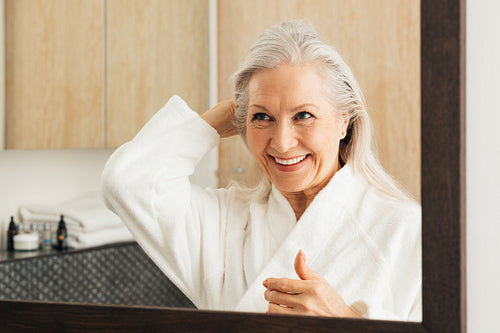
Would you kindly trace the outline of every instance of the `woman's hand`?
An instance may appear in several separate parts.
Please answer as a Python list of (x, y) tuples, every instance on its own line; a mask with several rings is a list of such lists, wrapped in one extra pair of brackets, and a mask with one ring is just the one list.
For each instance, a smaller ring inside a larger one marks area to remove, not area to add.
[(233, 126), (234, 117), (236, 109), (236, 105), (233, 100), (228, 100), (220, 102), (208, 111), (201, 115), (202, 118), (215, 129), (222, 138), (229, 137), (238, 134), (238, 130)]
[(264, 294), (265, 299), (269, 302), (268, 313), (321, 316), (346, 317), (361, 317), (349, 307), (342, 298), (326, 280), (319, 276), (307, 266), (305, 256), (302, 250), (297, 255), (295, 261), (295, 270), (300, 280), (284, 278), (269, 278), (265, 280), (263, 284), (267, 288)]

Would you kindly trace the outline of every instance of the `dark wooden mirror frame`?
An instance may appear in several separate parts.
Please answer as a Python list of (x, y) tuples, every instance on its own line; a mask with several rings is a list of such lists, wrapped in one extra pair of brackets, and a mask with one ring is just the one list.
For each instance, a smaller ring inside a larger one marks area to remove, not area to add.
[(465, 267), (465, 0), (421, 0), (421, 97), (422, 197), (423, 219), (422, 243), (423, 253), (423, 323), (417, 323), (268, 315), (244, 313), (141, 307), (94, 305), (21, 301), (0, 301), (0, 331), (5, 332), (29, 331), (40, 329), (51, 331), (111, 332), (120, 330), (130, 332), (142, 331), (161, 332), (165, 331), (198, 332), (244, 331), (275, 332), (460, 332), (466, 332)]

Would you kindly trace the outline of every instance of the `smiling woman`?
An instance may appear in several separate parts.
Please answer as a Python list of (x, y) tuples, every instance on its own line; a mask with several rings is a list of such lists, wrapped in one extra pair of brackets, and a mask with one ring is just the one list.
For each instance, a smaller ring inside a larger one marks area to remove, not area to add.
[(260, 70), (254, 73), (248, 84), (249, 103), (245, 128), (247, 143), (257, 162), (270, 181), (291, 203), (298, 220), (311, 201), (341, 167), (338, 157), (339, 143), (346, 135), (348, 119), (343, 119), (335, 113), (334, 108), (322, 91), (323, 79), (319, 76), (317, 67), (310, 65), (304, 66), (283, 64), (273, 69)]
[[(201, 117), (191, 111), (183, 100), (175, 96), (151, 119), (132, 141), (119, 148), (109, 160), (103, 174), (103, 192), (106, 203), (127, 224), (139, 243), (163, 271), (198, 308), (205, 309), (279, 313), (417, 321), (421, 320), (420, 206), (403, 195), (382, 169), (371, 152), (369, 122), (361, 93), (351, 72), (338, 53), (322, 42), (311, 27), (299, 21), (286, 21), (268, 29), (259, 37), (241, 68), (235, 75), (236, 102), (221, 102)], [(231, 136), (240, 132), (267, 178), (257, 190), (225, 189), (203, 189), (189, 183), (189, 177), (199, 159), (216, 145), (220, 137)]]

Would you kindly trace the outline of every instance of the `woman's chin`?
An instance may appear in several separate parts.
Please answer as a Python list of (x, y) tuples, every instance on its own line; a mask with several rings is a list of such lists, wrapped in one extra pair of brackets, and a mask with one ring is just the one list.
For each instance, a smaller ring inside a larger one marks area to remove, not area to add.
[(288, 194), (304, 192), (306, 189), (307, 191), (307, 186), (304, 182), (304, 179), (300, 179), (296, 181), (289, 180), (287, 181), (285, 180), (273, 181), (274, 186), (283, 194), (287, 193)]

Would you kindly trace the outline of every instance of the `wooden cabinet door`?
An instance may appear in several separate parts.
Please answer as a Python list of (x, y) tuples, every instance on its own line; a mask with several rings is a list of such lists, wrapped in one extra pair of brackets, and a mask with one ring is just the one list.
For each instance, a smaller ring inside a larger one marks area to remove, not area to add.
[(106, 20), (107, 24), (106, 63), (106, 120), (106, 147), (116, 147), (132, 138), (156, 111), (160, 109), (172, 95), (177, 94), (186, 100), (191, 108), (201, 113), (208, 108), (208, 0), (143, 0), (139, 1), (129, 0), (108, 0)]
[(103, 147), (104, 130), (103, 126), (104, 42), (104, 8), (102, 0), (5, 0), (6, 71), (6, 149), (68, 148), (83, 147)]
[[(218, 24), (219, 58), (219, 99), (232, 98), (233, 90), (227, 79), (236, 70), (258, 35), (268, 27), (287, 19), (303, 19), (313, 24), (324, 41), (335, 47), (351, 67), (366, 97), (370, 116), (374, 124), (376, 146), (383, 166), (402, 183), (416, 199), (420, 201), (420, 0), (397, 1), (387, 0), (257, 0), (250, 1), (236, 0), (219, 0)], [(232, 179), (251, 186), (256, 183), (258, 173), (253, 159), (239, 138), (223, 139), (220, 146), (219, 166), (220, 182), (223, 187)]]
[(13, 149), (116, 147), (132, 138), (152, 115), (163, 106), (174, 93), (187, 100), (192, 108), (200, 112), (206, 111), (208, 104), (208, 1), (204, 0), (107, 0), (6, 0), (6, 148)]

